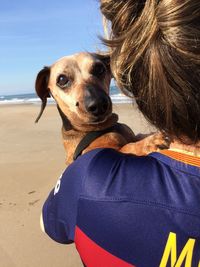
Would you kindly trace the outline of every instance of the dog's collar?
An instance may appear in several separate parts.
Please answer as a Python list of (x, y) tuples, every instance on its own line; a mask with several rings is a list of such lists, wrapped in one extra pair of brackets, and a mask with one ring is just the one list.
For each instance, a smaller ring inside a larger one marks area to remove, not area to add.
[[(117, 123), (118, 119), (118, 116), (115, 114), (113, 114), (113, 117), (112, 126), (109, 127), (101, 130), (93, 131), (88, 132), (79, 143), (76, 148), (73, 156), (73, 160), (75, 160), (82, 154), (83, 150), (87, 148), (92, 142), (103, 135), (107, 133), (116, 132), (118, 132), (120, 125), (121, 124)], [(63, 124), (64, 130), (67, 131), (71, 130), (73, 128), (70, 122), (57, 104), (57, 108), (61, 117)]]
[(108, 133), (114, 132), (118, 132), (118, 128), (119, 124), (118, 123), (113, 126), (106, 129), (101, 130), (99, 131), (95, 131), (89, 132), (85, 135), (76, 148), (76, 149), (73, 156), (73, 160), (75, 160), (81, 155), (84, 150), (85, 149), (95, 140), (99, 137), (100, 137), (105, 134)]

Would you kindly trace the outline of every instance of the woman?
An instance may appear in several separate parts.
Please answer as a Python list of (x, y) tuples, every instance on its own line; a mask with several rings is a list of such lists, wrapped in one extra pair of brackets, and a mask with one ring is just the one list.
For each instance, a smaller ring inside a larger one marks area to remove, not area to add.
[(75, 242), (77, 249), (84, 264), (89, 267), (123, 267), (127, 266), (152, 267), (179, 266), (200, 267), (200, 116), (200, 0), (101, 0), (101, 10), (103, 14), (110, 23), (111, 32), (110, 38), (104, 42), (110, 47), (111, 65), (112, 71), (119, 87), (127, 94), (135, 97), (139, 108), (149, 121), (160, 130), (165, 131), (173, 141), (169, 150), (165, 150), (161, 153), (153, 153), (145, 157), (121, 154), (111, 149), (98, 149), (81, 156), (78, 160), (68, 167), (45, 203), (43, 209), (43, 216), (45, 232), (52, 238), (61, 243)]

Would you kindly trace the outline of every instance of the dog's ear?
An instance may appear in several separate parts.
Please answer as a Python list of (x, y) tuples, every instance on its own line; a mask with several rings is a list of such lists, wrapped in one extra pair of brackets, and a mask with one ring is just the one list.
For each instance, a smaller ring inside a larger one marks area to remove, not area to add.
[(101, 59), (106, 66), (107, 67), (110, 69), (110, 56), (108, 55), (103, 55), (102, 54)]
[(104, 64), (109, 72), (110, 72), (111, 76), (112, 79), (113, 77), (110, 65), (110, 55), (108, 54), (95, 54), (97, 58), (101, 60)]
[(35, 83), (35, 89), (37, 94), (40, 98), (42, 100), (41, 109), (39, 114), (35, 121), (37, 123), (42, 115), (45, 108), (46, 107), (47, 99), (50, 95), (48, 87), (48, 83), (50, 74), (50, 68), (48, 67), (44, 67), (38, 74)]

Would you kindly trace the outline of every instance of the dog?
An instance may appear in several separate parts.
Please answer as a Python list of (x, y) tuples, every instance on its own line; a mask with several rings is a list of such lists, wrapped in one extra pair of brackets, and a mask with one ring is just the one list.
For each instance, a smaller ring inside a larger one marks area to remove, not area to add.
[(38, 122), (46, 106), (47, 98), (52, 96), (56, 101), (58, 110), (62, 120), (62, 134), (64, 146), (66, 153), (66, 163), (69, 164), (80, 155), (96, 148), (112, 148), (120, 151), (124, 153), (130, 153), (138, 155), (146, 155), (153, 151), (168, 147), (168, 141), (162, 133), (154, 134), (140, 140), (135, 135), (131, 129), (125, 124), (118, 123), (118, 115), (112, 112), (112, 103), (109, 95), (109, 91), (112, 74), (110, 68), (110, 60), (109, 56), (94, 53), (82, 52), (72, 55), (63, 57), (49, 67), (45, 67), (38, 73), (35, 84), (36, 93), (42, 101), (41, 110), (36, 120)]

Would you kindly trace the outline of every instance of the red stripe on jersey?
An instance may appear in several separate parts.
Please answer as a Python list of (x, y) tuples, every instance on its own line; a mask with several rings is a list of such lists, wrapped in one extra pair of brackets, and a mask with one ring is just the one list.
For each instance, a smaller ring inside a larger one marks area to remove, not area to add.
[(113, 255), (98, 245), (87, 236), (84, 232), (79, 229), (81, 228), (76, 227), (75, 236), (75, 241), (76, 247), (79, 253), (81, 258), (86, 266), (89, 267), (134, 267), (134, 265), (132, 265), (117, 257)]

